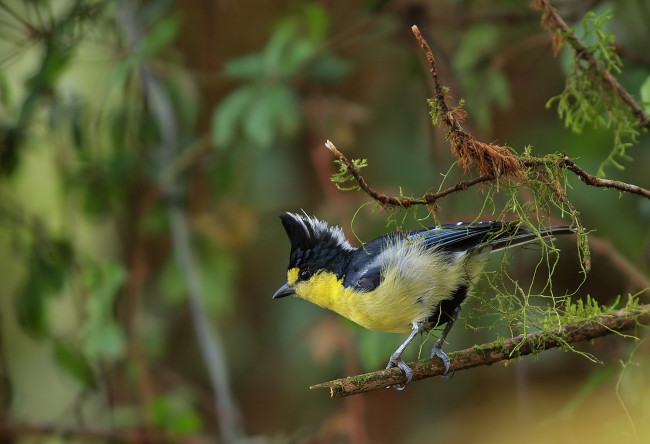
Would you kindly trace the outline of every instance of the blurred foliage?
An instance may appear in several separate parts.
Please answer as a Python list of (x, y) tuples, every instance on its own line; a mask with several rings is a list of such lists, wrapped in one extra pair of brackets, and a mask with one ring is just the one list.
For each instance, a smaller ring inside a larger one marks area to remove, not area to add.
[(28, 277), (16, 298), (18, 316), (25, 330), (36, 336), (43, 337), (51, 333), (47, 318), (48, 311), (46, 306), (48, 299), (58, 294), (63, 288), (67, 273), (71, 266), (71, 256), (72, 252), (69, 245), (65, 241), (45, 239), (44, 242), (34, 244), (33, 249), (27, 260)]
[(184, 436), (197, 433), (201, 427), (201, 418), (195, 413), (193, 405), (193, 397), (189, 394), (182, 391), (181, 391), (160, 396), (154, 399), (150, 407), (151, 415), (153, 422), (158, 428), (169, 432), (174, 436)]
[(103, 267), (94, 269), (89, 267), (86, 278), (86, 286), (88, 292), (84, 314), (85, 319), (81, 331), (85, 355), (94, 360), (110, 361), (123, 356), (126, 345), (126, 339), (121, 326), (115, 320), (112, 312), (118, 292), (125, 282), (126, 276), (125, 271), (119, 265), (108, 263)]
[(329, 17), (325, 9), (317, 3), (306, 3), (301, 5), (299, 13), (285, 17), (276, 24), (265, 47), (261, 52), (249, 54), (229, 60), (223, 68), (227, 77), (248, 82), (225, 96), (214, 112), (212, 122), (212, 140), (216, 147), (227, 147), (238, 141), (266, 150), (279, 139), (295, 137), (301, 123), (299, 88), (300, 82), (316, 85), (334, 85), (349, 72), (349, 63), (326, 50), (325, 46), (329, 25)]
[(498, 25), (491, 23), (483, 23), (472, 27), (463, 35), (455, 54), (452, 67), (457, 72), (471, 72), (475, 75), (461, 77), (462, 81), (459, 85), (464, 93), (465, 99), (472, 98), (467, 102), (467, 109), (478, 126), (484, 129), (491, 128), (491, 112), (494, 106), (502, 109), (506, 109), (511, 106), (511, 101), (506, 74), (496, 63), (490, 63), (500, 36)]
[[(427, 101), (430, 78), (409, 26), (417, 22), (432, 47), (450, 96), (463, 104), (470, 115), (463, 125), (479, 139), (506, 144), (519, 154), (540, 156), (565, 151), (590, 173), (611, 164), (611, 178), (647, 187), (648, 141), (614, 95), (603, 91), (592, 73), (563, 50), (555, 60), (550, 41), (526, 3), (509, 0), (416, 2), (172, 1), (70, 0), (51, 2), (9, 0), (0, 3), (0, 265), (0, 421), (10, 424), (49, 424), (110, 430), (131, 427), (168, 433), (175, 441), (187, 436), (210, 439), (219, 435), (221, 413), (197, 340), (188, 299), (188, 280), (175, 258), (168, 210), (172, 204), (186, 215), (192, 233), (191, 244), (211, 326), (222, 338), (242, 428), (261, 442), (421, 442), (436, 438), (452, 442), (517, 442), (524, 433), (531, 442), (607, 442), (629, 435), (632, 421), (639, 437), (647, 436), (650, 392), (648, 344), (609, 338), (578, 348), (606, 363), (601, 367), (567, 353), (543, 353), (537, 360), (459, 373), (452, 381), (421, 381), (403, 393), (381, 392), (340, 403), (305, 388), (312, 383), (382, 366), (403, 337), (363, 329), (299, 301), (271, 301), (271, 294), (284, 281), (288, 246), (276, 214), (301, 208), (342, 227), (360, 242), (390, 230), (433, 224), (430, 210), (385, 213), (360, 192), (342, 193), (350, 177), (322, 146), (328, 137), (351, 159), (374, 188), (391, 195), (411, 195), (452, 185), (462, 177), (441, 131), (432, 129)], [(570, 174), (562, 185), (591, 235), (592, 273), (581, 275), (580, 250), (564, 239), (560, 254), (541, 264), (538, 249), (509, 253), (502, 283), (485, 280), (450, 337), (449, 351), (512, 334), (504, 314), (517, 311), (494, 293), (519, 287), (543, 294), (547, 269), (555, 269), (552, 294), (566, 296), (566, 314), (586, 315), (644, 289), (650, 270), (650, 212), (647, 202), (635, 197), (587, 187)], [(647, 23), (650, 9), (643, 2), (563, 2), (559, 12), (623, 86), (647, 108), (650, 100)], [(497, 189), (471, 189), (440, 201), (436, 222), (532, 213), (540, 196), (536, 189), (513, 189), (503, 185)], [(550, 199), (542, 209), (545, 218), (561, 219), (564, 206)], [(169, 102), (171, 128), (159, 125), (159, 100)], [(163, 152), (166, 131), (176, 130), (176, 153)], [(544, 108), (552, 96), (562, 120)], [(495, 275), (505, 263), (496, 259), (487, 266)], [(158, 94), (150, 90), (152, 77), (161, 85)], [(55, 440), (86, 442), (66, 435)]]
[[(620, 169), (625, 168), (617, 159), (631, 160), (632, 158), (626, 155), (626, 149), (632, 147), (637, 141), (639, 134), (637, 119), (629, 108), (602, 78), (602, 74), (595, 69), (578, 54), (573, 60), (567, 76), (567, 83), (563, 93), (550, 99), (546, 106), (550, 107), (557, 102), (558, 114), (573, 131), (580, 133), (586, 125), (602, 126), (613, 133), (613, 149), (598, 169), (598, 176), (605, 176), (604, 168), (610, 165)], [(611, 74), (621, 74), (622, 61), (614, 49), (615, 36), (604, 29), (612, 17), (610, 10), (600, 15), (590, 12), (585, 15), (581, 40), (586, 42), (587, 51), (591, 54), (604, 72)], [(567, 45), (566, 40), (562, 44)]]

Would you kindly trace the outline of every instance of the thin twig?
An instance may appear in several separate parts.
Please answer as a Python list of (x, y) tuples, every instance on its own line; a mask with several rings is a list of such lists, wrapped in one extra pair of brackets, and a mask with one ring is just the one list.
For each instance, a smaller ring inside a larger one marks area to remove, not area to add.
[[(641, 126), (650, 129), (650, 120), (642, 108), (593, 55), (583, 43), (578, 39), (559, 14), (556, 8), (551, 6), (549, 0), (535, 0), (532, 6), (542, 14), (542, 25), (548, 30), (555, 43), (559, 39), (563, 39), (567, 41), (572, 49), (576, 57), (588, 63), (590, 67), (600, 75), (605, 83), (609, 85), (617, 96), (629, 107)], [(555, 48), (559, 47), (556, 43)]]
[(328, 140), (325, 145), (334, 155), (346, 165), (348, 171), (358, 183), (361, 190), (365, 192), (384, 207), (398, 207), (407, 208), (413, 205), (425, 205), (435, 207), (437, 200), (450, 194), (467, 189), (475, 185), (495, 180), (496, 176), (485, 175), (466, 181), (459, 181), (457, 184), (446, 189), (435, 193), (426, 193), (420, 198), (396, 197), (388, 196), (373, 189), (365, 180), (353, 163), (342, 153), (338, 150), (332, 142)]
[[(565, 151), (562, 158), (557, 163), (560, 168), (564, 168), (576, 174), (583, 183), (590, 186), (608, 188), (639, 195), (650, 199), (650, 190), (641, 187), (636, 185), (614, 180), (600, 178), (587, 172), (570, 159)], [(548, 165), (549, 162), (556, 163), (556, 159), (551, 160), (540, 158), (530, 158), (522, 161), (522, 166), (529, 168), (535, 168), (542, 165)]]
[(420, 32), (417, 26), (413, 25), (411, 29), (417, 40), (420, 46), (423, 50), (427, 59), (429, 66), (429, 71), (432, 78), (435, 92), (435, 100), (441, 112), (441, 116), (444, 123), (448, 128), (450, 132), (453, 132), (462, 130), (460, 124), (450, 111), (449, 107), (446, 100), (446, 94), (439, 80), (434, 57), (430, 48)]
[[(541, 331), (475, 347), (449, 354), (451, 371), (458, 371), (508, 360), (577, 342), (599, 338), (607, 335), (629, 331), (640, 325), (644, 325), (650, 322), (650, 304), (630, 309), (617, 311), (590, 320), (565, 324), (558, 332)], [(401, 369), (391, 368), (312, 385), (310, 389), (329, 388), (331, 397), (343, 397), (375, 390), (404, 383), (407, 379)], [(441, 360), (435, 358), (416, 361), (408, 364), (412, 368), (414, 381), (435, 376), (442, 375), (445, 369)]]
[(644, 197), (650, 199), (650, 191), (639, 186), (622, 182), (613, 180), (600, 178), (587, 172), (571, 161), (567, 155), (565, 154), (562, 160), (563, 166), (577, 175), (581, 181), (590, 186), (616, 189), (620, 191), (636, 194)]

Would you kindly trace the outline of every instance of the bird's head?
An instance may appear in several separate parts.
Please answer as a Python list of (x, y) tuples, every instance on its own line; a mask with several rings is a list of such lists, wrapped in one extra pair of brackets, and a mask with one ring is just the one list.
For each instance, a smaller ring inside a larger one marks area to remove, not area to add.
[(326, 293), (334, 291), (334, 285), (343, 277), (350, 252), (355, 250), (346, 239), (341, 228), (328, 226), (326, 222), (308, 216), (291, 213), (286, 213), (279, 215), (290, 242), (291, 250), (286, 283), (273, 295), (274, 299), (292, 295), (296, 295), (321, 305), (317, 300), (321, 297), (326, 297)]

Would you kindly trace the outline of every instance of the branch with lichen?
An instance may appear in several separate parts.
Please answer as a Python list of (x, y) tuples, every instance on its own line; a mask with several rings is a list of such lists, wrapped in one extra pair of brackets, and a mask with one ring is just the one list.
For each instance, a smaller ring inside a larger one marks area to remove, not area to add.
[[(451, 372), (507, 361), (527, 355), (559, 347), (565, 347), (571, 344), (595, 339), (612, 334), (623, 334), (641, 326), (647, 327), (650, 323), (650, 304), (622, 310), (614, 311), (604, 315), (594, 317), (586, 321), (580, 321), (564, 324), (557, 332), (540, 331), (470, 348), (449, 354)], [(371, 391), (404, 383), (407, 379), (401, 369), (394, 367), (373, 372), (325, 382), (311, 386), (310, 389), (329, 388), (331, 397), (338, 398)], [(412, 370), (414, 381), (444, 374), (445, 368), (441, 360), (437, 358), (419, 360), (408, 364)]]

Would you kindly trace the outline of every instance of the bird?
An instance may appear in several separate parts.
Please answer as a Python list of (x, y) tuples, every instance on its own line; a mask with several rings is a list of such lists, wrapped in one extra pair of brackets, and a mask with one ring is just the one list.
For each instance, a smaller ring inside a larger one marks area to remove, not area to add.
[(290, 243), (290, 252), (286, 283), (274, 293), (273, 300), (293, 295), (335, 312), (367, 329), (386, 332), (410, 334), (390, 357), (387, 368), (398, 367), (404, 372), (407, 382), (393, 387), (401, 391), (412, 381), (413, 372), (401, 357), (404, 351), (417, 335), (445, 325), (432, 350), (431, 357), (438, 356), (446, 367), (443, 376), (449, 374), (450, 360), (442, 349), (447, 335), (459, 316), (462, 304), (477, 282), (489, 254), (512, 246), (525, 244), (550, 236), (576, 233), (575, 228), (568, 226), (554, 226), (537, 229), (526, 228), (521, 221), (478, 221), (450, 223), (422, 229), (389, 233), (357, 247), (351, 245), (341, 228), (306, 214), (286, 212), (279, 216)]

